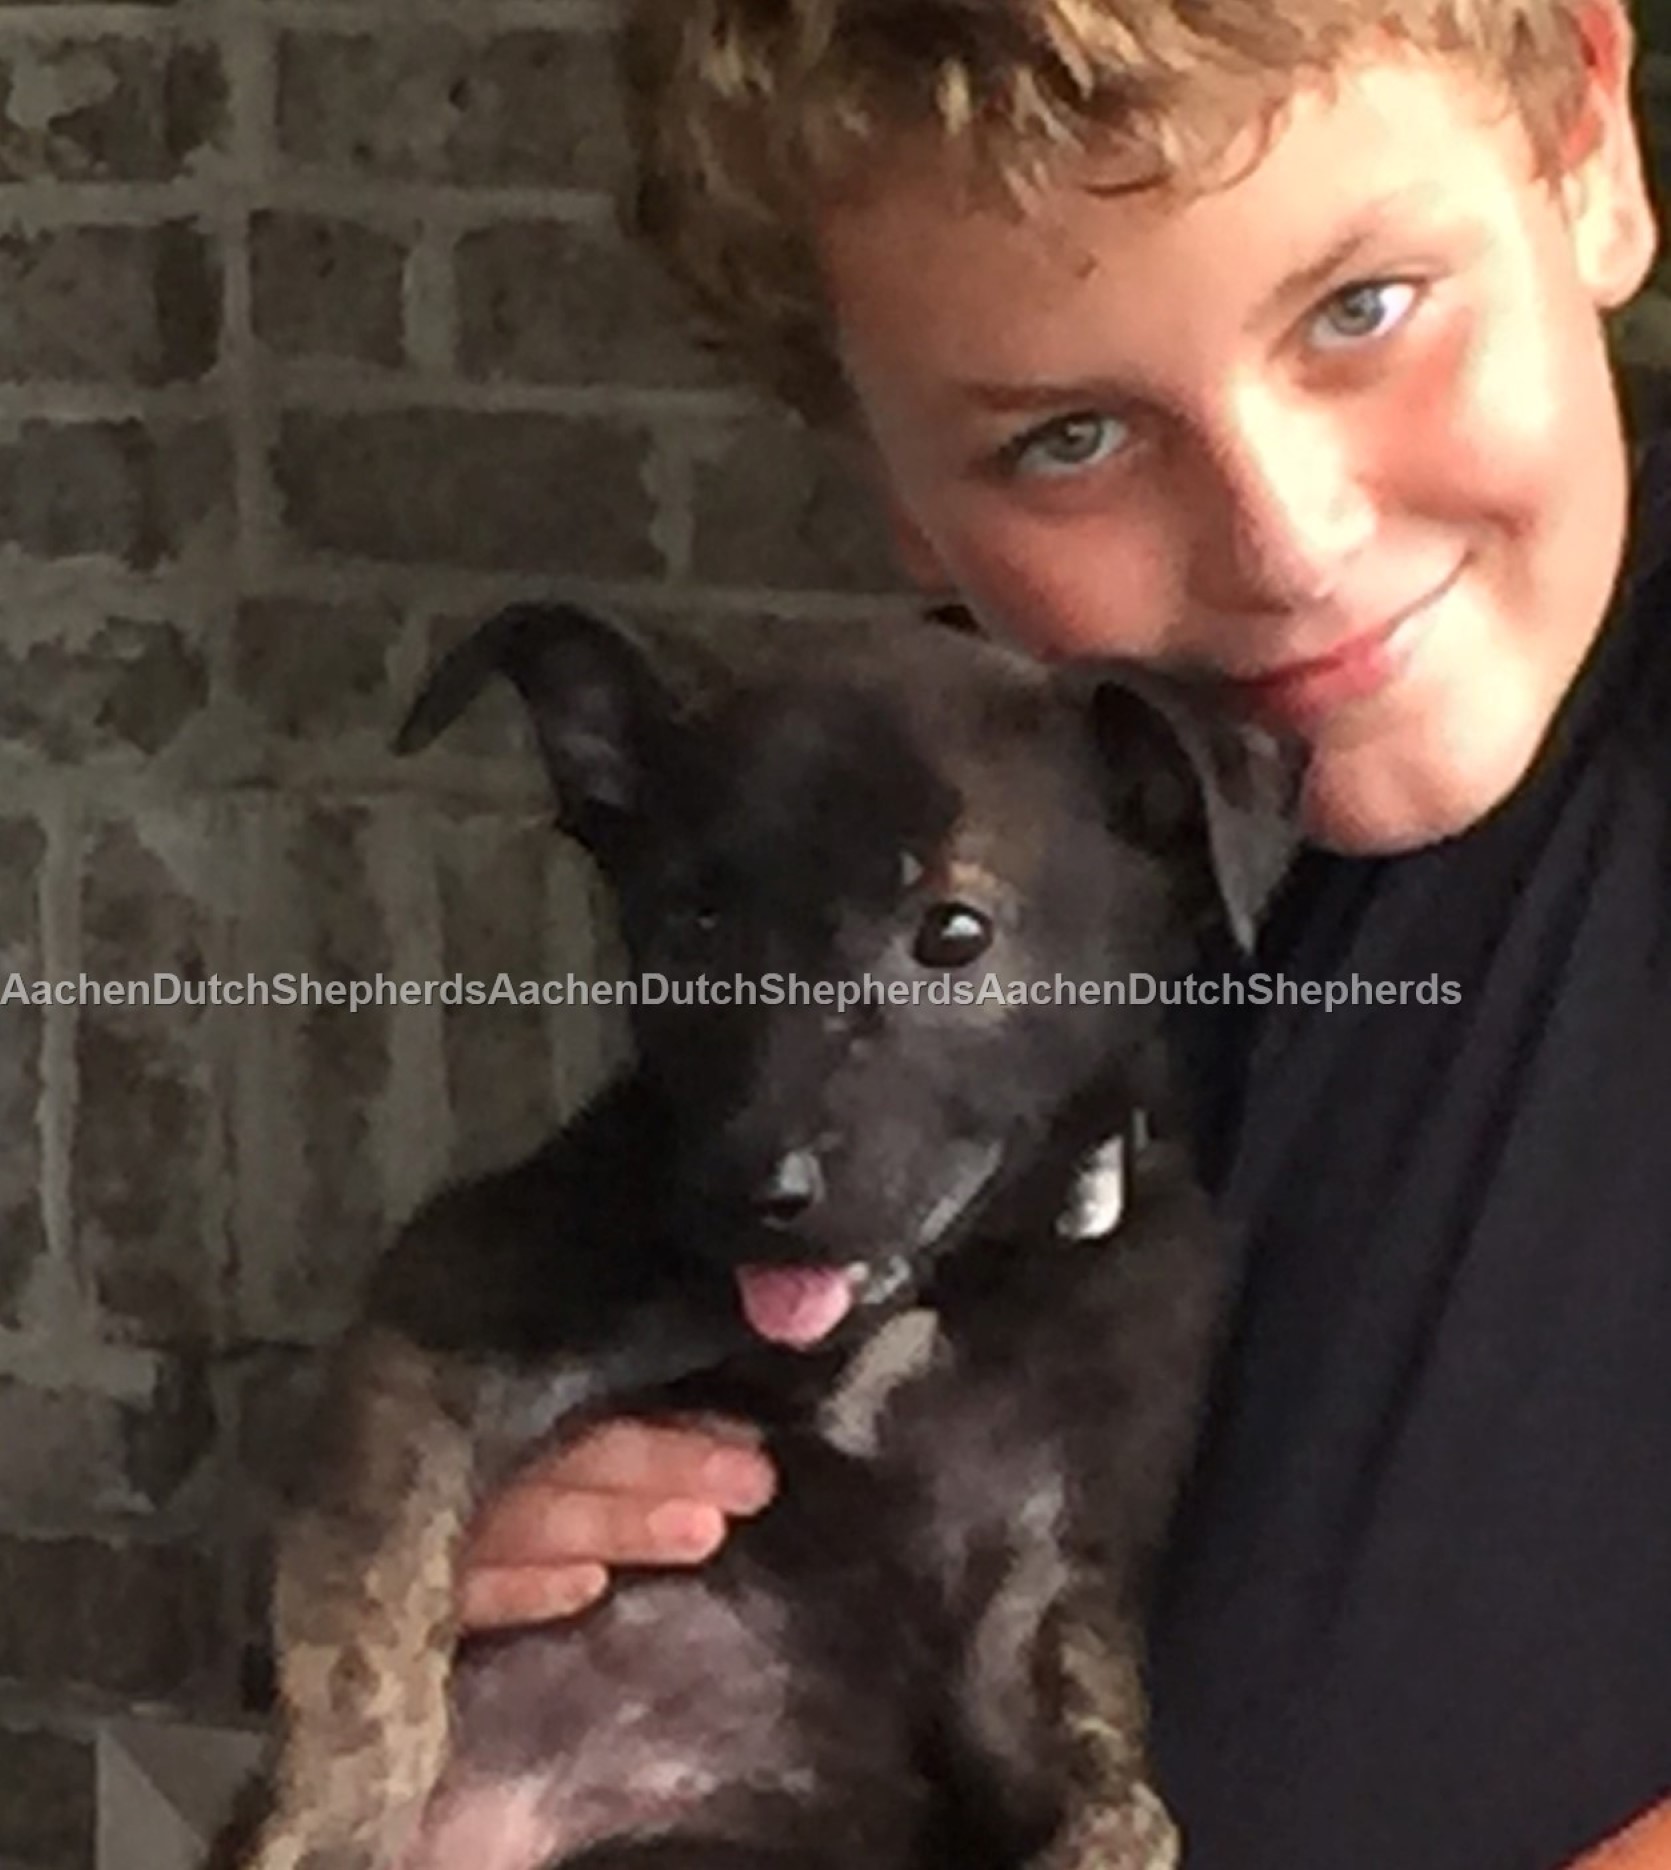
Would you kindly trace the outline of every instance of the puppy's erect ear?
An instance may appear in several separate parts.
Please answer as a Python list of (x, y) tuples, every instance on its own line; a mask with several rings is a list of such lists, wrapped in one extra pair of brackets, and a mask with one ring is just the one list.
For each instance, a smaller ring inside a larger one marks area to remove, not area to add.
[(445, 655), (431, 672), (395, 739), (397, 753), (421, 750), (440, 734), (496, 675), (514, 684), (528, 709), (564, 827), (589, 845), (606, 842), (642, 809), (649, 768), (674, 713), (671, 697), (653, 672), (645, 652), (612, 623), (573, 606), (526, 604), (506, 608)]
[(1303, 748), (1254, 726), (1227, 719), (1182, 684), (1123, 667), (1095, 676), (1088, 700), (1098, 745), (1115, 778), (1123, 825), (1161, 852), (1177, 848), (1179, 840), (1204, 832), (1217, 891), (1231, 932), (1244, 953), (1253, 951), (1262, 912), (1289, 868), (1300, 844), (1297, 810), (1305, 757)]

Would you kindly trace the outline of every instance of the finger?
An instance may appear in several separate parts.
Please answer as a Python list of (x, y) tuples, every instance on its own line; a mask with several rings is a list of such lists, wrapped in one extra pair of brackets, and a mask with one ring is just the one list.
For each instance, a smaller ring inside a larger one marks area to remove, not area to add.
[(583, 1565), (646, 1565), (695, 1563), (711, 1555), (725, 1539), (726, 1516), (711, 1503), (524, 1483), (501, 1496), (484, 1514), (472, 1533), (465, 1570)]
[(480, 1569), (467, 1574), (461, 1583), (459, 1612), (464, 1631), (476, 1633), (520, 1627), (569, 1618), (595, 1602), (608, 1588), (609, 1574), (602, 1565), (582, 1564), (561, 1567)]
[(604, 1493), (636, 1494), (654, 1499), (704, 1500), (730, 1515), (746, 1515), (760, 1510), (771, 1498), (775, 1479), (771, 1464), (759, 1450), (757, 1434), (742, 1424), (716, 1423), (699, 1429), (623, 1420), (601, 1424), (552, 1461), (531, 1472), (530, 1478), (552, 1487)]

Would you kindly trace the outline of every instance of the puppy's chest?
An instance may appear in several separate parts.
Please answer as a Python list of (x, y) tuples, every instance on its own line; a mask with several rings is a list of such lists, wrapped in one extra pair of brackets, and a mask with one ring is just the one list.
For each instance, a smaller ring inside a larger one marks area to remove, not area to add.
[(1047, 1336), (1020, 1312), (998, 1322), (988, 1313), (977, 1333), (956, 1313), (920, 1308), (895, 1315), (854, 1352), (816, 1412), (812, 1434), (855, 1467), (874, 1491), (904, 1565), (957, 1621), (1020, 1565), (1043, 1574), (1074, 1545), (1072, 1515), (1077, 1492), (1070, 1470), (1069, 1438), (1056, 1399), (1055, 1373), (1039, 1367), (1034, 1354)]

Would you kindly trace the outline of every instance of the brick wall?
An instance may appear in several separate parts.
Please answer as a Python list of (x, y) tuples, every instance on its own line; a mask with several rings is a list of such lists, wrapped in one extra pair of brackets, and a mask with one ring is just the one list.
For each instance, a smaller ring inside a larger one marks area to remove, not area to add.
[[(601, 0), (213, 0), (0, 4), (0, 977), (273, 975), (558, 976), (599, 966), (591, 878), (547, 833), (515, 710), (497, 698), (449, 746), (406, 765), (387, 754), (387, 731), (431, 650), (505, 596), (549, 589), (667, 623), (831, 616), (894, 581), (864, 506), (832, 462), (730, 385), (670, 320), (659, 284), (613, 235), (609, 191), (621, 168)], [(227, 1719), (257, 1699), (248, 1554), (306, 1385), (308, 1346), (333, 1327), (385, 1223), (438, 1181), (513, 1153), (572, 1105), (614, 1054), (617, 1035), (574, 1013), (0, 1007), (0, 1870), (71, 1870), (90, 1861), (90, 1729), (109, 1710), (165, 1706)], [(1671, 365), (1671, 289), (1622, 333), (1632, 356)]]
[[(611, 231), (623, 151), (608, 71), (607, 8), (558, 0), (178, 0), (178, 4), (0, 5), (0, 976), (357, 974), (557, 977), (598, 967), (590, 876), (548, 833), (515, 709), (497, 697), (446, 748), (402, 764), (386, 738), (431, 649), (508, 595), (553, 590), (652, 621), (834, 615), (893, 578), (863, 505), (825, 458), (737, 391), (670, 320), (661, 284)], [(444, 1178), (523, 1148), (597, 1078), (617, 1036), (580, 1013), (0, 1007), (0, 1865), (63, 1870), (89, 1861), (91, 1724), (136, 1704), (234, 1716), (251, 1690), (244, 1550), (305, 1384), (305, 1346), (333, 1327), (387, 1221)]]

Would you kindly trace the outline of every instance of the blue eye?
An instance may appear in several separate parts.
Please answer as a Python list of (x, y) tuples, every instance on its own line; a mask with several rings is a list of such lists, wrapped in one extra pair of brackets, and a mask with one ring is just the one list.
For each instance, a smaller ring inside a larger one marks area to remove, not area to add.
[(1312, 336), (1322, 349), (1339, 348), (1368, 343), (1385, 336), (1405, 321), (1418, 297), (1416, 286), (1406, 281), (1364, 281), (1347, 286), (1327, 300), (1312, 320)]
[(1097, 466), (1125, 445), (1129, 435), (1125, 425), (1112, 417), (1091, 412), (1080, 412), (1054, 420), (1020, 437), (1004, 450), (1010, 467), (1020, 475), (1043, 478), (1068, 476)]

